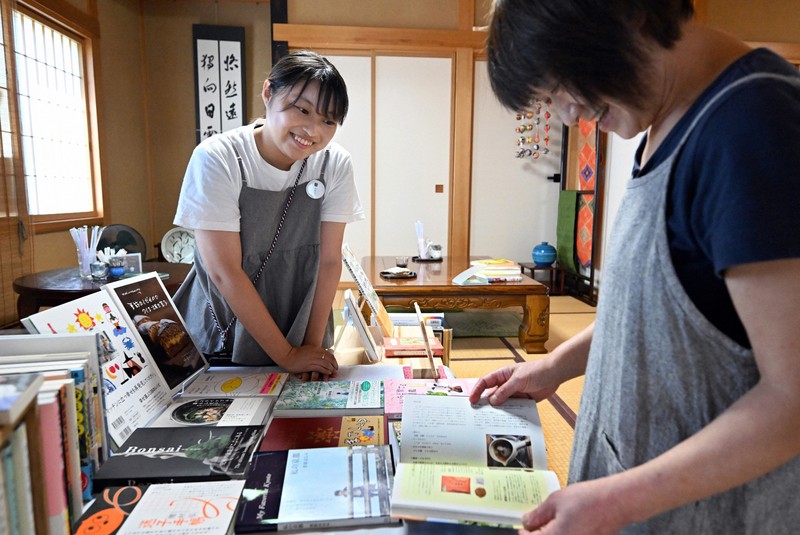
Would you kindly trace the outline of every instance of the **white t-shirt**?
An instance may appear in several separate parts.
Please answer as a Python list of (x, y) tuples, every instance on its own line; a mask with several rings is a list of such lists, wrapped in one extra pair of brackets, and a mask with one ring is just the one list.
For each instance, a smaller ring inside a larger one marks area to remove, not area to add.
[[(184, 177), (177, 209), (173, 224), (191, 229), (214, 230), (240, 232), (239, 196), (242, 185), (242, 178), (233, 145), (241, 156), (248, 187), (272, 191), (283, 191), (293, 185), (303, 161), (296, 161), (288, 171), (277, 169), (265, 161), (258, 152), (254, 136), (255, 122), (206, 139), (194, 149)], [(330, 142), (330, 156), (325, 173), (325, 194), (322, 200), (321, 221), (347, 223), (363, 219), (365, 215), (355, 186), (350, 154), (336, 143)], [(319, 177), (325, 153), (324, 149), (310, 156), (295, 195), (306, 195), (304, 183)]]

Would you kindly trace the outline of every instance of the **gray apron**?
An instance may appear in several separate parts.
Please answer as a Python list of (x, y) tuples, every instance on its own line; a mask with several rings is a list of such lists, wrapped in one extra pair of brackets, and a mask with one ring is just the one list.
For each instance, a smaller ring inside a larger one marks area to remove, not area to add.
[[(712, 325), (693, 304), (680, 283), (672, 264), (667, 237), (666, 214), (667, 189), (674, 161), (699, 120), (729, 94), (754, 78), (770, 77), (781, 83), (798, 84), (798, 79), (767, 75), (753, 75), (742, 79), (722, 90), (697, 116), (673, 154), (649, 173), (629, 182), (615, 222), (603, 274), (602, 290), (574, 439), (569, 476), (570, 482), (594, 479), (626, 470), (651, 460), (702, 429), (758, 383), (759, 375), (752, 351), (740, 346)], [(800, 524), (800, 456), (777, 469), (740, 487), (662, 514), (627, 528), (625, 533), (682, 534), (771, 534), (796, 533)]]
[[(302, 345), (305, 337), (317, 281), (319, 263), (321, 210), (322, 199), (312, 199), (306, 192), (305, 184), (299, 184), (293, 197), (274, 249), (261, 274), (257, 275), (271, 246), (292, 188), (277, 192), (255, 189), (248, 186), (242, 165), (239, 160), (242, 183), (239, 199), (242, 254), (242, 267), (255, 286), (272, 317), (289, 343), (296, 348)], [(245, 365), (274, 365), (274, 361), (234, 317), (233, 313), (209, 277), (200, 254), (196, 250), (193, 268), (173, 298), (196, 342), (206, 354), (231, 354), (234, 363)], [(326, 348), (333, 342), (333, 316), (330, 314), (323, 343)], [(328, 159), (326, 155), (319, 180), (324, 184), (324, 174)]]

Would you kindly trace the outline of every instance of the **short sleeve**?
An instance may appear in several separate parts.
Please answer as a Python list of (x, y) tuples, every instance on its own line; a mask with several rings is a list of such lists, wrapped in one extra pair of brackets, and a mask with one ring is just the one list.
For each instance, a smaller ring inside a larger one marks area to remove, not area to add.
[(235, 155), (229, 141), (223, 138), (217, 139), (213, 138), (202, 143), (195, 148), (187, 167), (183, 181), (176, 214), (173, 223), (191, 229), (231, 231), (236, 232), (240, 230), (239, 194), (241, 187), (241, 179)]

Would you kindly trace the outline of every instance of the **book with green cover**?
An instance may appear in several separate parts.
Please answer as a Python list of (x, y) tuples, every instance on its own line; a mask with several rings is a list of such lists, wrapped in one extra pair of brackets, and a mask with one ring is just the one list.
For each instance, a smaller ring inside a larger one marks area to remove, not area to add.
[(274, 417), (338, 416), (343, 415), (374, 414), (379, 415), (383, 413), (383, 398), (382, 381), (376, 380), (365, 380), (313, 382), (305, 382), (295, 379), (286, 382), (272, 412)]

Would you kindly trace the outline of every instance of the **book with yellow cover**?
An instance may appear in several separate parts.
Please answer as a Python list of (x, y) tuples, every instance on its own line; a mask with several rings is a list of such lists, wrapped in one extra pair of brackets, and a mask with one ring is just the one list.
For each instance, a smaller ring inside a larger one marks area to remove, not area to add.
[(539, 504), (552, 492), (560, 488), (556, 473), (548, 471), (544, 441), (535, 401), (528, 399), (511, 399), (499, 406), (492, 406), (484, 399), (472, 406), (467, 397), (406, 395), (402, 410), (403, 436), (391, 499), (392, 517), (413, 519), (438, 519), (483, 522), (502, 525), (521, 526), (521, 515)]

